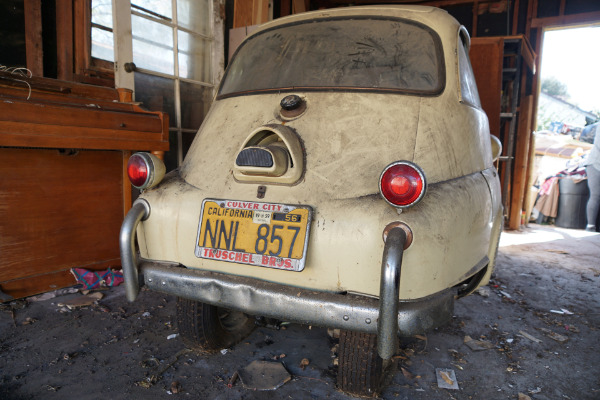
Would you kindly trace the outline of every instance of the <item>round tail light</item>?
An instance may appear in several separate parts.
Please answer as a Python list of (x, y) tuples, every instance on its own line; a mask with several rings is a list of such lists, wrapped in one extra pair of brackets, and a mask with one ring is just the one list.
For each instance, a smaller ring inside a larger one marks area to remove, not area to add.
[(398, 161), (387, 166), (381, 174), (379, 185), (381, 194), (388, 203), (396, 207), (403, 208), (409, 207), (420, 201), (424, 195), (426, 190), (426, 180), (423, 171), (416, 165), (407, 161)]
[(150, 188), (158, 184), (164, 176), (166, 168), (162, 160), (149, 153), (140, 152), (132, 155), (128, 160), (127, 171), (128, 176), (133, 186), (139, 189), (143, 189)]

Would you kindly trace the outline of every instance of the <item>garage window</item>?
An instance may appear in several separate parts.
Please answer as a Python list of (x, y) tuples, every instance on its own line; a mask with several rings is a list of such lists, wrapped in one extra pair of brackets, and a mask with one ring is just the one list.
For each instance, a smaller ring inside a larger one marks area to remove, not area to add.
[(348, 19), (344, 18), (309, 21), (281, 26), (262, 32), (246, 41), (239, 49), (226, 74), (219, 92), (221, 97), (261, 91), (310, 89), (392, 91), (431, 95), (439, 94), (444, 86), (444, 67), (441, 44), (438, 35), (426, 26), (411, 21), (398, 19)]

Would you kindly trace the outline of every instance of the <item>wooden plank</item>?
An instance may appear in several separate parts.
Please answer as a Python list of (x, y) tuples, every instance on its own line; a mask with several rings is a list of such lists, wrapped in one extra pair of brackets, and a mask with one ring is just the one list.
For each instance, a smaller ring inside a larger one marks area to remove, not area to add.
[(0, 282), (24, 278), (75, 267), (81, 267), (119, 258), (118, 237), (123, 216), (122, 191), (122, 153), (117, 151), (81, 151), (73, 155), (61, 155), (58, 150), (40, 149), (20, 149), (0, 148), (0, 258)]
[(4, 72), (0, 72), (0, 85), (18, 87), (25, 89), (29, 92), (29, 86), (34, 92), (35, 90), (52, 92), (75, 97), (84, 97), (90, 99), (113, 101), (118, 101), (119, 97), (117, 91), (113, 88), (90, 85), (47, 78), (39, 77), (26, 78), (24, 77), (18, 77), (19, 81), (15, 80), (15, 77), (9, 73)]
[(502, 37), (490, 37), (486, 38), (473, 38), (471, 42), (470, 57), (478, 88), (483, 109), (486, 113), (488, 117), (490, 128), (490, 132), (495, 136), (500, 137), (500, 130), (501, 122), (500, 118), (501, 108), (502, 78), (502, 69), (504, 41)]
[(24, 3), (25, 25), (26, 47), (26, 57), (27, 67), (33, 75), (39, 76), (43, 76), (43, 55), (42, 32), (41, 0), (25, 0)]
[(527, 180), (527, 173), (529, 153), (530, 137), (532, 134), (531, 125), (533, 96), (522, 97), (521, 101), (516, 142), (516, 147), (514, 163), (513, 179), (511, 189), (511, 203), (509, 217), (509, 228), (515, 230), (520, 228), (521, 224), (521, 216), (523, 209), (523, 202)]
[(73, 8), (72, 0), (56, 0), (56, 23), (57, 45), (57, 75), (58, 79), (71, 81), (73, 77)]
[(61, 127), (32, 124), (4, 123), (0, 122), (0, 130), (8, 127), (11, 131), (0, 136), (0, 146), (19, 147), (64, 148), (109, 150), (161, 150), (168, 151), (169, 143), (164, 134), (148, 133), (142, 136), (139, 132), (129, 132), (129, 136), (135, 136), (135, 138), (118, 138), (125, 133), (121, 131), (95, 130), (88, 129), (84, 132), (90, 136), (82, 136), (82, 128), (74, 127)]
[[(59, 106), (14, 100), (10, 102), (0, 102), (0, 123), (15, 122), (30, 124), (50, 125), (61, 127), (67, 126), (85, 128), (92, 128), (96, 130), (111, 130), (123, 132), (122, 138), (134, 138), (137, 132), (161, 132), (161, 122), (159, 116), (155, 114), (147, 114), (99, 109), (95, 107), (75, 106)], [(42, 131), (48, 127), (41, 127)], [(128, 136), (127, 132), (132, 132)]]
[(253, 2), (246, 0), (235, 0), (234, 5), (234, 9), (233, 28), (237, 28), (252, 25), (252, 20)]

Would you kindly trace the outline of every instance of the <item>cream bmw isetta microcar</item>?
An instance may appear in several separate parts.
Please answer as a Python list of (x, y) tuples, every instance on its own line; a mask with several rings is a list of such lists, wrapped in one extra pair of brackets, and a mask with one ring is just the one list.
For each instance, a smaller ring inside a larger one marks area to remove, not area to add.
[[(340, 329), (338, 388), (365, 396), (377, 392), (383, 371), (396, 350), (399, 337), (421, 333), (446, 322), (452, 316), (454, 300), (487, 283), (493, 268), (503, 219), (498, 178), (492, 160), (500, 153), (489, 133), (487, 117), (482, 110), (468, 56), (470, 41), (467, 31), (442, 9), (412, 6), (382, 6), (327, 10), (285, 17), (264, 25), (241, 44), (227, 69), (210, 110), (180, 168), (165, 175), (162, 162), (146, 152), (133, 155), (127, 168), (133, 185), (144, 190), (123, 222), (120, 240), (128, 299), (134, 301), (141, 286), (178, 296), (177, 317), (179, 332), (187, 345), (206, 351), (228, 347), (243, 339), (254, 328), (256, 316)], [(135, 237), (141, 256), (136, 256)]]

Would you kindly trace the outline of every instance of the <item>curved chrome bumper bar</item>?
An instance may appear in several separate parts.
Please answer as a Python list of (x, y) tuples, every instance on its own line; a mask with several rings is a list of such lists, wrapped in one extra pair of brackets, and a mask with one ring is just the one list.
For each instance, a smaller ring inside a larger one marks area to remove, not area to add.
[(120, 254), (125, 283), (126, 289), (126, 296), (129, 301), (134, 301), (139, 293), (139, 280), (137, 268), (135, 241), (135, 234), (139, 223), (149, 217), (150, 213), (150, 207), (147, 201), (139, 199), (133, 203), (132, 207), (125, 217), (121, 227), (119, 240), (120, 248)]
[(145, 285), (150, 289), (226, 308), (291, 322), (378, 334), (378, 354), (385, 359), (391, 358), (395, 350), (398, 336), (408, 336), (427, 331), (448, 321), (452, 315), (456, 290), (448, 289), (425, 298), (409, 301), (398, 301), (400, 272), (405, 235), (401, 229), (393, 229), (388, 235), (382, 261), (381, 301), (375, 298), (351, 294), (315, 291), (244, 277), (182, 267), (178, 264), (143, 260), (136, 262), (134, 242), (137, 225), (149, 216), (149, 207), (145, 201), (138, 199), (126, 217), (121, 230), (120, 242), (122, 263), (128, 300), (134, 301), (139, 292), (140, 285)]

